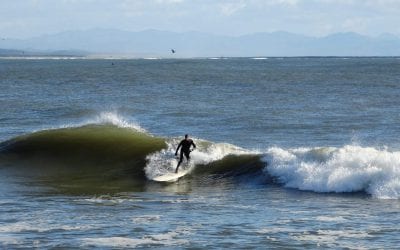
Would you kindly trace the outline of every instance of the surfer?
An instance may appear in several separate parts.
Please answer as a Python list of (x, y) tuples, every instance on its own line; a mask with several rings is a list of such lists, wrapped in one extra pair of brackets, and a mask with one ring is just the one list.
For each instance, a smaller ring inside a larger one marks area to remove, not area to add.
[(190, 150), (190, 148), (193, 144), (193, 149), (197, 147), (196, 146), (193, 141), (193, 140), (189, 138), (188, 134), (185, 134), (185, 139), (182, 140), (179, 144), (176, 150), (175, 155), (176, 157), (178, 153), (178, 151), (181, 147), (180, 156), (180, 158), (176, 168), (175, 173), (179, 172), (178, 171), (179, 167), (183, 160), (183, 156), (184, 154), (188, 162), (190, 158), (190, 152), (193, 150)]

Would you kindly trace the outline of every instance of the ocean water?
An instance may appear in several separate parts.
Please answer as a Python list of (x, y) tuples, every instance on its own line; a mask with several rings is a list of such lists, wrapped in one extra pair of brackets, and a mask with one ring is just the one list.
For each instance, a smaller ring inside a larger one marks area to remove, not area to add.
[[(67, 60), (35, 59), (0, 59), (0, 248), (9, 249), (29, 248), (96, 249), (148, 248), (163, 249), (327, 249), (392, 249), (400, 246), (400, 112), (400, 58), (248, 58), (96, 60), (72, 59)], [(189, 172), (180, 179), (169, 182), (156, 182), (154, 178), (174, 171), (177, 161), (174, 154), (177, 145), (187, 132), (198, 146), (191, 154), (191, 161), (183, 163), (182, 170)]]

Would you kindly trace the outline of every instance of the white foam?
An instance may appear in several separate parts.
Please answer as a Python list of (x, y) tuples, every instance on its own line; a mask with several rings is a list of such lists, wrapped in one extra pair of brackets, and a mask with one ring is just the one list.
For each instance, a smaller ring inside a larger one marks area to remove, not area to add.
[(318, 246), (337, 247), (339, 246), (340, 239), (346, 238), (355, 240), (352, 242), (341, 242), (340, 245), (341, 247), (348, 248), (366, 249), (364, 245), (363, 247), (358, 241), (369, 237), (368, 233), (363, 231), (351, 230), (318, 230), (314, 232), (306, 232), (294, 234), (292, 236), (293, 239), (297, 241), (315, 242)]
[[(189, 163), (186, 165), (186, 160), (182, 163), (182, 167), (187, 169), (189, 173), (193, 170), (196, 165), (204, 165), (214, 161), (219, 160), (228, 155), (233, 154), (239, 155), (242, 154), (247, 154), (252, 153), (239, 147), (230, 144), (224, 143), (218, 143), (214, 144), (203, 140), (198, 139), (194, 139), (197, 147), (190, 155), (191, 159)], [(180, 139), (175, 138), (167, 141), (167, 148), (155, 153), (150, 155), (146, 158), (147, 162), (145, 169), (146, 177), (151, 180), (159, 176), (174, 172), (177, 165), (178, 159), (174, 156), (176, 148), (180, 141)]]
[(139, 132), (148, 133), (145, 129), (141, 127), (138, 123), (133, 121), (129, 121), (116, 112), (102, 112), (92, 117), (84, 120), (80, 122), (75, 123), (63, 124), (51, 127), (43, 127), (34, 131), (34, 132), (51, 129), (70, 128), (74, 128), (83, 126), (87, 125), (91, 125), (95, 124), (100, 125), (105, 125), (109, 124), (122, 128), (129, 128), (135, 130)]
[(109, 206), (116, 205), (126, 203), (134, 203), (139, 201), (143, 201), (140, 198), (128, 196), (118, 196), (104, 195), (100, 195), (98, 196), (94, 196), (90, 198), (79, 199), (75, 200), (76, 202), (83, 203), (93, 203), (99, 205), (111, 205)]
[(123, 202), (127, 200), (125, 199), (116, 198), (112, 197), (104, 196), (98, 196), (100, 197), (95, 197), (84, 199), (85, 202), (98, 204), (107, 205), (114, 205), (123, 203)]
[(17, 233), (26, 231), (45, 232), (56, 230), (74, 231), (87, 230), (91, 229), (91, 227), (87, 225), (69, 226), (71, 225), (59, 225), (55, 224), (51, 225), (44, 221), (40, 221), (30, 222), (20, 221), (22, 222), (18, 222), (9, 224), (5, 224), (0, 226), (0, 233)]
[(91, 119), (86, 123), (105, 124), (111, 124), (119, 127), (126, 128), (131, 128), (141, 132), (146, 132), (146, 130), (141, 127), (136, 122), (128, 121), (122, 117), (122, 116), (115, 112), (101, 112), (100, 114), (93, 119)]
[(156, 222), (154, 221), (159, 221), (161, 217), (160, 215), (143, 215), (141, 216), (132, 218), (132, 222), (136, 224), (148, 224)]
[[(291, 227), (275, 227), (271, 228), (262, 228), (257, 230), (256, 233), (265, 235), (273, 240), (277, 238), (272, 237), (276, 235), (283, 234), (288, 235), (292, 241), (309, 242), (314, 242), (318, 246), (338, 247), (338, 243), (339, 241), (341, 246), (345, 246), (349, 248), (363, 249), (359, 242), (356, 240), (364, 239), (370, 237), (369, 234), (361, 230), (355, 230), (351, 229), (343, 230), (337, 229), (339, 230), (308, 230), (298, 229)], [(354, 240), (354, 244), (346, 242), (340, 242), (341, 238), (348, 238)]]
[(315, 217), (316, 222), (317, 221), (328, 222), (342, 222), (347, 221), (344, 217), (340, 216), (319, 216)]
[(264, 159), (267, 163), (266, 171), (271, 175), (275, 177), (287, 187), (296, 188), (302, 190), (309, 190), (317, 192), (351, 192), (364, 191), (377, 198), (392, 199), (396, 199), (400, 198), (400, 152), (391, 152), (386, 149), (378, 149), (370, 147), (364, 147), (349, 145), (341, 148), (302, 148), (292, 149), (272, 148), (268, 149)]
[(116, 112), (102, 112), (95, 116), (85, 120), (77, 124), (67, 124), (60, 127), (66, 128), (71, 127), (78, 127), (91, 124), (109, 124), (122, 128), (130, 128), (140, 132), (148, 132), (143, 128), (138, 124), (139, 123), (133, 121), (129, 121)]
[(0, 235), (0, 246), (13, 245), (18, 245), (24, 240), (20, 239), (19, 239), (15, 237), (10, 236)]
[(82, 238), (83, 246), (95, 246), (102, 247), (133, 248), (142, 245), (154, 245), (169, 246), (184, 245), (189, 243), (189, 241), (184, 239), (178, 239), (178, 235), (179, 236), (186, 233), (184, 232), (175, 232), (170, 232), (163, 234), (159, 234), (146, 236), (141, 238), (117, 237), (110, 237), (88, 238)]

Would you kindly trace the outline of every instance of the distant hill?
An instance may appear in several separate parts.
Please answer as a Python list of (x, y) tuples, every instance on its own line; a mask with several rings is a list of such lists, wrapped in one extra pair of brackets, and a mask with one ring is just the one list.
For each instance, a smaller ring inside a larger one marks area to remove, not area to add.
[[(354, 33), (338, 33), (323, 37), (312, 37), (285, 32), (259, 33), (233, 37), (196, 32), (186, 32), (182, 33), (154, 30), (148, 30), (137, 32), (133, 32), (110, 29), (92, 29), (83, 31), (69, 31), (51, 35), (45, 35), (24, 40), (12, 39), (0, 40), (0, 48), (11, 50), (36, 51), (66, 51), (84, 55), (89, 54), (117, 54), (138, 57), (186, 57), (255, 56), (400, 56), (400, 38), (391, 34), (383, 34), (377, 37), (369, 37)], [(171, 54), (171, 48), (176, 50), (176, 54)]]
[(19, 56), (23, 54), (25, 52), (18, 50), (4, 49), (0, 49), (0, 56)]
[(73, 50), (67, 50), (51, 51), (47, 50), (39, 51), (21, 50), (11, 49), (0, 49), (0, 57), (53, 57), (83, 57), (89, 55), (89, 53), (88, 52)]

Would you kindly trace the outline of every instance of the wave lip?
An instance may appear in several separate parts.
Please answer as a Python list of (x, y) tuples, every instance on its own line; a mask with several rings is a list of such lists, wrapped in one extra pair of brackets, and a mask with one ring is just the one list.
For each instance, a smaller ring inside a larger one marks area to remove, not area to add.
[(266, 171), (286, 187), (317, 192), (365, 192), (376, 198), (385, 199), (396, 199), (400, 198), (400, 152), (391, 152), (385, 149), (381, 150), (375, 148), (349, 145), (339, 148), (330, 147), (320, 148), (302, 148), (285, 150), (281, 148), (270, 148), (264, 158), (269, 165)]

